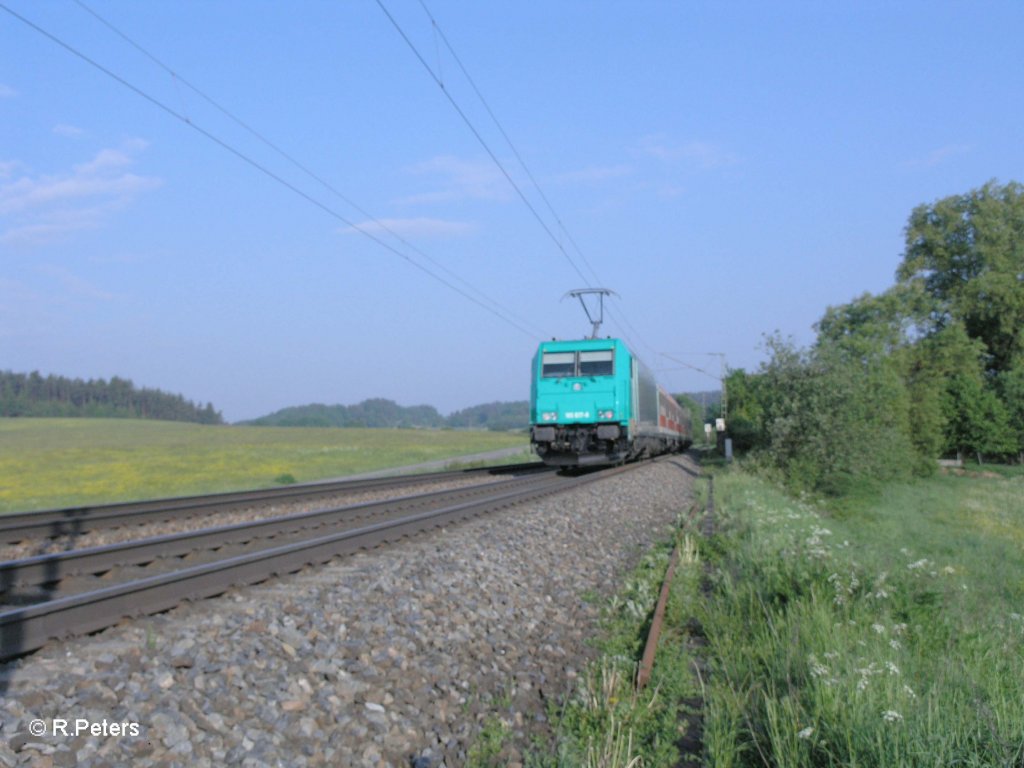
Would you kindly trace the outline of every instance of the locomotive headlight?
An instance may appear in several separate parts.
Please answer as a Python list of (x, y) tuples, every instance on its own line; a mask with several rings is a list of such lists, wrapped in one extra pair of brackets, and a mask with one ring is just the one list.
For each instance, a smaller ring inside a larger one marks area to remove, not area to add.
[(543, 412), (542, 415), (542, 420), (547, 421), (556, 421), (558, 417), (557, 412)]
[(599, 411), (599, 418), (604, 419), (614, 419), (614, 410), (607, 410), (605, 411)]

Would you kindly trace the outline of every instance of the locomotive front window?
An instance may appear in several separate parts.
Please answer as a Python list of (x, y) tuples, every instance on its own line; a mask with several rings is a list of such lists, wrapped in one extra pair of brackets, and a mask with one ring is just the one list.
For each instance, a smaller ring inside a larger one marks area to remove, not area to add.
[(572, 352), (544, 352), (542, 360), (542, 377), (551, 378), (560, 378), (575, 376), (576, 353)]
[(614, 374), (613, 354), (613, 350), (596, 350), (594, 351), (581, 351), (579, 362), (579, 376), (604, 376)]

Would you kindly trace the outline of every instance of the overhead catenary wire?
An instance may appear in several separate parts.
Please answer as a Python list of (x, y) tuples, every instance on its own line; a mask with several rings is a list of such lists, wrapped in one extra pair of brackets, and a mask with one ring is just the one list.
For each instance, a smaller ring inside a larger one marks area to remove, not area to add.
[(419, 0), (420, 5), (430, 20), (432, 27), (441, 40), (499, 131), (558, 226), (572, 245), (582, 261), (598, 284), (602, 283), (596, 272), (570, 234), (545, 193), (542, 189), (509, 135), (490, 106), (488, 102), (449, 41), (438, 23), (423, 0)]
[[(185, 114), (176, 110), (98, 62), (89, 56), (0, 1), (0, 8), (25, 25), (125, 87), (167, 114), (188, 126), (212, 142), (353, 230), (361, 234), (443, 285), (530, 337), (538, 338), (537, 334), (476, 298), (369, 231), (295, 185), (210, 131), (197, 124)], [(171, 71), (172, 75), (201, 95), (203, 94)], [(150, 54), (143, 52), (162, 67), (167, 68)], [(231, 115), (210, 100), (219, 110)]]
[(445, 86), (443, 82), (381, 0), (376, 0), (378, 5), (418, 60), (444, 94), (448, 101), (501, 172), (523, 202), (577, 274), (589, 287), (593, 287), (590, 282), (537, 210), (516, 182), (479, 131)]
[[(119, 37), (142, 54), (171, 77), (176, 87), (179, 83), (192, 91), (226, 117), (253, 136), (306, 175), (316, 181), (377, 227), (386, 232), (407, 248), (436, 267), (502, 313), (512, 318), (520, 325), (529, 326), (529, 321), (525, 320), (515, 312), (504, 306), (449, 269), (403, 237), (383, 221), (375, 217), (331, 183), (250, 125), (185, 78), (81, 0), (75, 0), (76, 4)], [(541, 337), (533, 328), (532, 335)]]
[[(604, 284), (557, 212), (504, 127), (426, 4), (425, 0), (417, 0), (430, 21), (436, 40), (438, 36), (505, 141), (558, 227), (599, 286)], [(543, 220), (483, 139), (481, 134), (455, 100), (439, 75), (434, 73), (416, 47), (384, 5), (382, 0), (376, 0), (379, 6), (455, 109), (482, 145), (561, 252), (589, 287), (594, 287), (582, 273), (561, 242)], [(653, 353), (657, 354), (656, 349), (645, 341), (621, 308), (614, 312), (609, 306), (609, 314), (619, 325), (622, 335), (635, 350), (637, 345), (630, 336), (627, 327), (639, 341)]]

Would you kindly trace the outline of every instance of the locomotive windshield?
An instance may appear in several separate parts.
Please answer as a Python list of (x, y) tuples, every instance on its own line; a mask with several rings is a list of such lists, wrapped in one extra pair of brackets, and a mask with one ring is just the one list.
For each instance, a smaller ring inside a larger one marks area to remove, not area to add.
[(614, 353), (611, 349), (574, 352), (544, 352), (542, 359), (542, 377), (549, 378), (556, 378), (612, 375), (614, 371)]
[(575, 376), (575, 358), (576, 356), (574, 352), (544, 352), (542, 360), (542, 376), (559, 378)]
[(579, 357), (579, 376), (599, 376), (612, 375), (614, 371), (612, 350), (596, 350), (594, 351), (581, 351)]

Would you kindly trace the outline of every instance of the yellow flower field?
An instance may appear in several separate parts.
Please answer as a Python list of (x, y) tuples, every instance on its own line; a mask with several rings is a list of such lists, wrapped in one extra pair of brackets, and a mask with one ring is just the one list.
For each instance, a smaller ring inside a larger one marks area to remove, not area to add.
[(344, 429), (213, 426), (173, 422), (118, 419), (18, 419), (0, 419), (0, 512), (19, 511), (274, 486), (286, 475), (298, 482), (349, 475), (389, 467), (447, 459), (485, 451), (521, 446), (525, 457), (528, 439), (522, 434), (473, 431), (393, 429)]

